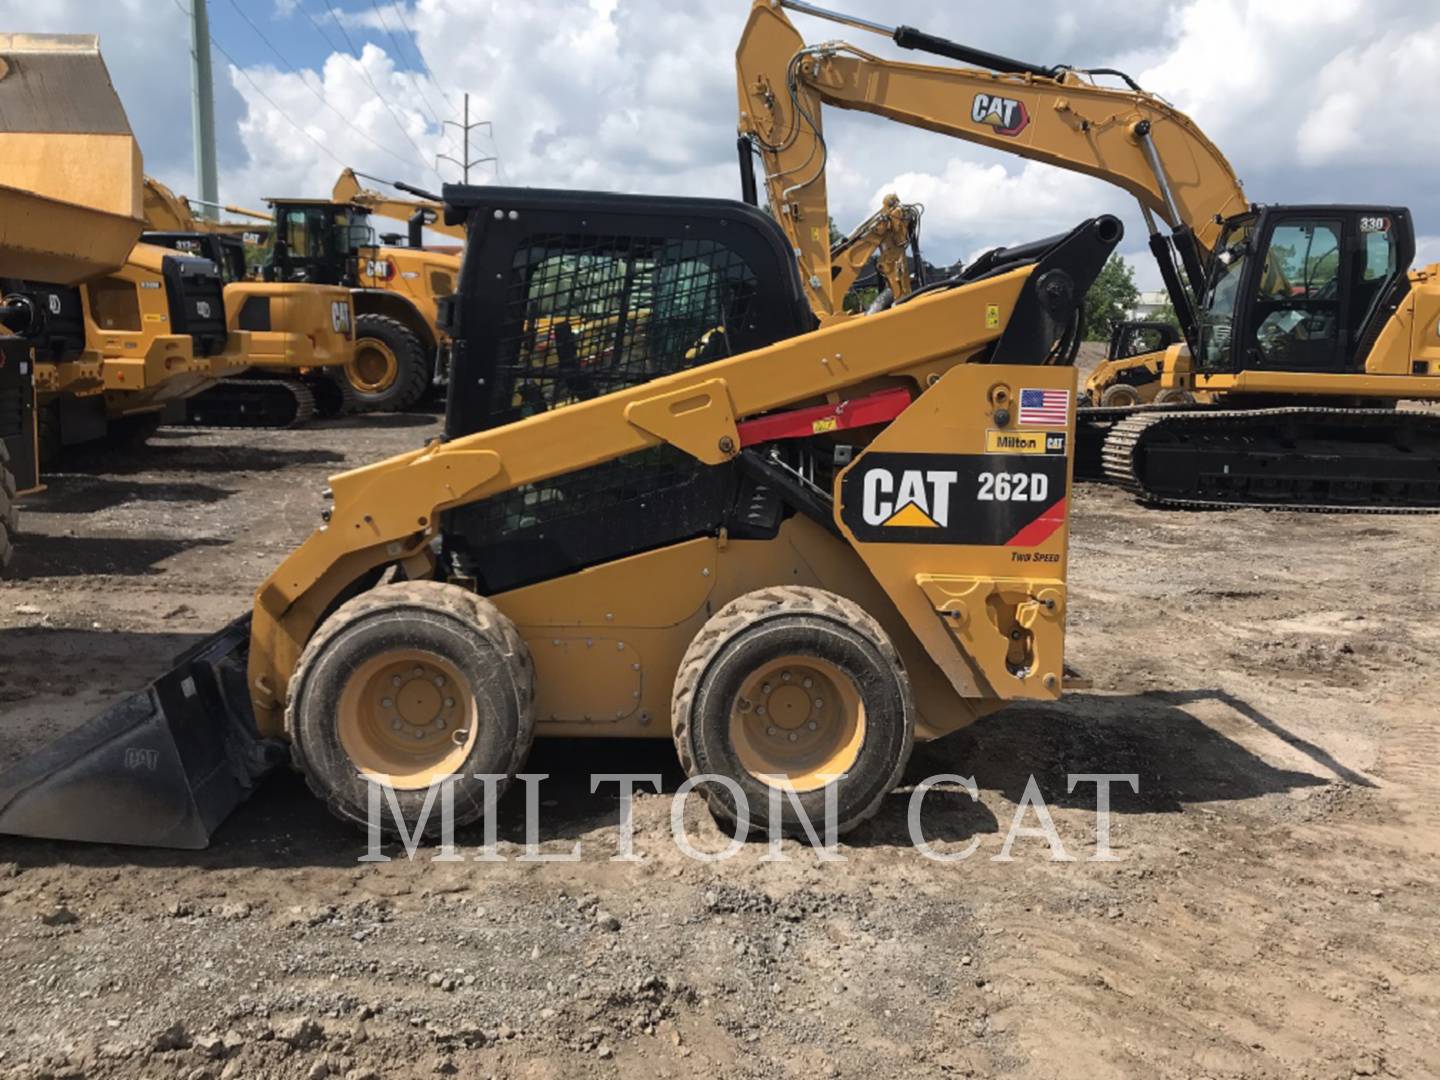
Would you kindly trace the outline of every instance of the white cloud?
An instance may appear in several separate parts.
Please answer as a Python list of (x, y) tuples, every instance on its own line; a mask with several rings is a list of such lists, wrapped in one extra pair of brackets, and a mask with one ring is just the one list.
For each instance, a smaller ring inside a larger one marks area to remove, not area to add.
[[(381, 103), (351, 58), (337, 53), (303, 77), (260, 65), (238, 75), (218, 60), (223, 198), (252, 205), (262, 194), (325, 194), (340, 167), (292, 125), (298, 124), (340, 161), (371, 173), (434, 186), (434, 155), (459, 156), (452, 130), (442, 135), (427, 113), (471, 91), (473, 116), (494, 121), (494, 144), (480, 131), (471, 153), (501, 152), (505, 183), (730, 196), (735, 195), (733, 50), (749, 7), (745, 0), (684, 4), (664, 0), (382, 0), (383, 21), (368, 4), (346, 3), (346, 20), (400, 33), (408, 25), (440, 87), (415, 71), (410, 39), (402, 38), (400, 69), (388, 50), (368, 45), (360, 62), (391, 108)], [(1310, 0), (1297, 6), (1261, 0), (1055, 0), (1009, 7), (1002, 18), (978, 18), (976, 7), (914, 0), (835, 0), (863, 16), (912, 25), (990, 50), (1046, 63), (1122, 67), (1193, 115), (1231, 159), (1253, 199), (1409, 202), (1422, 232), (1440, 234), (1440, 199), (1432, 180), (1440, 133), (1413, 103), (1440, 61), (1440, 7), (1406, 0)], [(925, 203), (927, 255), (940, 262), (1059, 231), (1094, 213), (1120, 212), (1144, 283), (1149, 262), (1132, 202), (1105, 184), (866, 116), (829, 113), (831, 207), (842, 228), (864, 217), (888, 189)], [(0, 15), (15, 29), (102, 31), (106, 55), (152, 169), (179, 190), (191, 191), (186, 49), (184, 18), (155, 18), (163, 0), (49, 0), (37, 19), (32, 0), (0, 0)], [(875, 36), (798, 15), (795, 22), (811, 41), (843, 36), (881, 54), (926, 61)], [(272, 0), (255, 14), (291, 13), (283, 27), (316, 37), (293, 0)], [(350, 124), (316, 101), (302, 77)], [(316, 0), (306, 1), (315, 18), (330, 18)]]

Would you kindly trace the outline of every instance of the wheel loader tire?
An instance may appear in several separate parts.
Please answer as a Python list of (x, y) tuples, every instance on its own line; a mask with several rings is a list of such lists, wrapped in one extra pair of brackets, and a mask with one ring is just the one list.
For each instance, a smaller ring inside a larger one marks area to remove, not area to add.
[[(379, 586), (341, 605), (320, 627), (304, 649), (291, 682), (286, 718), (294, 765), (335, 816), (366, 829), (369, 823), (369, 777), (388, 776), (407, 833), (439, 834), (442, 822), (440, 786), (427, 817), (424, 809), (431, 782), (453, 774), (454, 822), (458, 827), (475, 821), (485, 813), (485, 785), (476, 774), (504, 777), (494, 786), (497, 800), (526, 759), (534, 736), (534, 671), (529, 651), (512, 622), (487, 600), (453, 584), (419, 581)], [(388, 834), (398, 833), (393, 809), (381, 792), (381, 825)]]
[(1117, 383), (1107, 387), (1101, 395), (1100, 404), (1104, 407), (1129, 407), (1141, 404), (1141, 398), (1137, 389), (1131, 385)]
[[(751, 592), (727, 604), (704, 624), (685, 654), (676, 679), (672, 711), (673, 737), (683, 768), (691, 778), (707, 774), (729, 778), (745, 795), (751, 832), (767, 831), (772, 791), (780, 791), (781, 829), (791, 835), (804, 835), (804, 827), (790, 799), (797, 799), (819, 835), (824, 836), (827, 799), (835, 800), (837, 831), (844, 833), (874, 815), (900, 779), (912, 749), (915, 713), (910, 683), (898, 653), (880, 625), (856, 603), (827, 591), (806, 587), (776, 587)], [(707, 780), (699, 786), (715, 818), (730, 824), (739, 820), (734, 793), (727, 784)]]
[(17, 482), (9, 467), (9, 451), (4, 442), (0, 440), (0, 576), (4, 575), (13, 558), (15, 539), (18, 532)]
[(355, 359), (337, 371), (336, 378), (345, 380), (353, 392), (354, 409), (361, 412), (400, 411), (417, 404), (429, 389), (430, 369), (422, 343), (415, 333), (399, 320), (375, 314), (364, 314), (357, 317)]

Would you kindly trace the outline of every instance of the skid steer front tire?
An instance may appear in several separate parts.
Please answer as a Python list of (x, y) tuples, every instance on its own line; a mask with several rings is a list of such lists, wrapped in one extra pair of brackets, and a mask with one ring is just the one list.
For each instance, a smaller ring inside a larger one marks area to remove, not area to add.
[[(773, 791), (780, 791), (780, 829), (792, 835), (804, 835), (804, 826), (791, 801), (796, 799), (822, 839), (828, 802), (833, 799), (837, 831), (843, 834), (875, 814), (885, 796), (898, 784), (913, 745), (914, 708), (910, 683), (898, 653), (880, 625), (856, 603), (835, 594), (809, 587), (776, 587), (745, 594), (725, 606), (706, 622), (686, 653), (676, 678), (672, 714), (674, 740), (683, 768), (690, 777), (707, 774), (727, 777), (744, 793), (750, 830), (766, 832)], [(727, 784), (707, 780), (699, 786), (714, 816), (723, 822), (739, 821), (735, 796)]]
[(363, 314), (356, 319), (355, 357), (334, 376), (346, 382), (351, 392), (349, 399), (355, 412), (403, 411), (418, 403), (426, 394), (430, 381), (430, 367), (421, 341), (411, 329), (397, 319), (375, 314)]
[[(442, 824), (442, 794), (438, 785), (427, 817), (424, 809), (432, 784), (452, 785), (455, 826), (471, 824), (485, 813), (485, 784), (476, 775), (499, 776), (497, 800), (526, 759), (534, 736), (534, 674), (530, 653), (511, 621), (487, 600), (453, 584), (419, 581), (379, 586), (343, 604), (321, 626), (304, 649), (291, 682), (286, 719), (294, 763), (312, 789), (340, 819), (368, 828), (371, 778), (391, 788), (409, 834), (422, 825), (426, 835), (438, 835)], [(398, 832), (390, 804), (382, 791), (380, 825), (389, 835)]]

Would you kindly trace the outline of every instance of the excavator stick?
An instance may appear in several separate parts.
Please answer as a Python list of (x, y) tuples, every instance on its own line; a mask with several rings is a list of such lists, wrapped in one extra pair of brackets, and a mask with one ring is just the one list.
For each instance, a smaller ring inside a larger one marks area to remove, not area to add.
[(0, 833), (38, 838), (188, 849), (206, 848), (214, 831), (285, 756), (284, 744), (258, 737), (245, 683), (250, 617), (246, 615), (181, 656), (171, 670), (143, 690), (122, 699), (82, 727), (50, 743), (0, 775)]

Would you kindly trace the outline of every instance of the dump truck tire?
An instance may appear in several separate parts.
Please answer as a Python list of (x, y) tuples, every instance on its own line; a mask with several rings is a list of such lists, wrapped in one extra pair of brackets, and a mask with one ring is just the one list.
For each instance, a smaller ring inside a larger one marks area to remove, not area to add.
[(144, 448), (147, 442), (162, 427), (163, 417), (162, 412), (154, 411), (141, 414), (123, 416), (109, 421), (106, 441), (111, 447), (127, 451), (138, 451)]
[[(484, 775), (504, 777), (494, 785), (497, 800), (526, 759), (534, 736), (534, 672), (530, 654), (513, 623), (487, 600), (455, 585), (419, 580), (377, 587), (343, 604), (321, 626), (304, 649), (291, 683), (286, 719), (294, 763), (312, 789), (338, 818), (365, 828), (369, 823), (370, 776), (388, 775), (407, 832), (438, 836), (442, 825), (439, 787), (427, 815), (425, 807), (432, 782), (453, 774), (454, 823), (458, 827), (478, 820), (486, 812)], [(381, 793), (381, 821), (386, 833), (398, 833), (394, 812)]]
[[(790, 798), (796, 798), (819, 835), (824, 836), (827, 799), (834, 799), (838, 832), (845, 833), (873, 815), (899, 781), (912, 749), (915, 711), (909, 679), (897, 651), (879, 624), (856, 603), (824, 590), (805, 587), (778, 587), (754, 591), (729, 603), (707, 621), (688, 648), (676, 677), (672, 718), (674, 743), (687, 776), (724, 776), (744, 793), (751, 831), (766, 831), (772, 792), (780, 790), (781, 828), (791, 835), (804, 835), (804, 826)], [(724, 822), (739, 822), (735, 795), (728, 784), (710, 780), (698, 785), (715, 817)], [(782, 778), (767, 783), (760, 775)]]
[(1141, 398), (1137, 389), (1127, 384), (1114, 384), (1104, 390), (1100, 399), (1100, 405), (1104, 407), (1131, 407), (1141, 403)]
[(0, 440), (0, 575), (4, 574), (13, 557), (15, 540), (18, 530), (17, 483), (14, 475), (9, 468), (9, 451), (4, 442)]
[(336, 378), (348, 382), (355, 411), (366, 412), (404, 410), (418, 403), (429, 389), (430, 369), (422, 343), (414, 332), (397, 319), (375, 314), (363, 314), (356, 319), (356, 354), (354, 359), (337, 372)]

